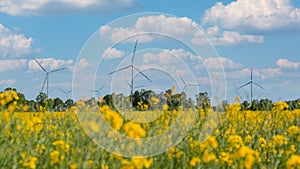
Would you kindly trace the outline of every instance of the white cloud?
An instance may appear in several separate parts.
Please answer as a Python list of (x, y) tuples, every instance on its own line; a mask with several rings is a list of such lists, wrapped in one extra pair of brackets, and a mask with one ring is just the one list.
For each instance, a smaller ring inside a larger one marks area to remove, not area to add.
[(14, 60), (0, 60), (0, 72), (9, 71), (13, 71), (26, 66), (27, 60), (25, 59), (18, 59)]
[(241, 35), (240, 33), (231, 31), (224, 31), (221, 37), (215, 37), (211, 38), (213, 44), (225, 45), (232, 44), (238, 44), (246, 42), (253, 43), (263, 43), (264, 41), (264, 40), (263, 36), (247, 35)]
[(81, 59), (80, 59), (76, 65), (76, 71), (79, 71), (80, 72), (85, 70), (92, 66), (94, 66), (90, 63), (89, 63), (87, 59), (83, 58)]
[[(220, 70), (219, 65), (222, 64), (223, 68), (228, 69), (239, 69), (243, 68), (243, 64), (234, 62), (233, 60), (228, 58), (222, 57), (213, 57), (203, 58), (200, 56), (196, 56), (189, 52), (188, 52), (181, 48), (177, 49), (173, 49), (169, 50), (165, 49), (158, 53), (146, 53), (143, 55), (143, 59), (144, 63), (149, 64), (153, 64), (157, 63), (162, 64), (167, 64), (172, 65), (172, 63), (181, 62), (179, 63), (183, 64), (185, 63), (181, 61), (193, 61), (197, 60), (197, 62), (195, 63), (202, 63), (202, 60), (203, 61), (206, 68), (212, 70)], [(196, 65), (195, 70), (199, 70), (203, 68), (203, 64), (196, 64)]]
[(163, 50), (160, 52), (156, 54), (157, 53), (146, 53), (143, 55), (143, 59), (145, 63), (153, 63), (158, 62), (164, 64), (168, 64), (174, 62), (179, 58), (181, 59), (198, 60), (196, 59), (200, 60), (200, 57), (198, 57), (189, 52), (188, 52), (181, 48), (177, 49), (173, 49), (169, 50), (167, 49)]
[(10, 79), (6, 80), (2, 80), (0, 81), (0, 85), (11, 85), (16, 84), (17, 81), (14, 79)]
[[(262, 69), (253, 69), (253, 75), (254, 79), (256, 77), (263, 79), (267, 79), (283, 75), (283, 73), (280, 68), (266, 68)], [(226, 72), (226, 76), (230, 78), (238, 79), (247, 78), (251, 79), (250, 78), (251, 69), (247, 68), (242, 68), (244, 69), (232, 71)]]
[(279, 67), (284, 68), (291, 68), (296, 69), (300, 66), (300, 62), (293, 62), (285, 58), (283, 59), (281, 58), (277, 60), (276, 63)]
[[(207, 39), (204, 35), (204, 33), (208, 34), (213, 44), (218, 45), (233, 45), (243, 43), (263, 43), (263, 36), (243, 35), (236, 32), (230, 31), (223, 32), (217, 27), (211, 27), (206, 30), (202, 28), (199, 24), (186, 17), (177, 17), (171, 16), (159, 15), (157, 16), (146, 16), (138, 18), (133, 26), (129, 27), (116, 27), (116, 28), (106, 25), (101, 27), (99, 31), (101, 38), (106, 38), (111, 41), (116, 43), (125, 38), (134, 36), (138, 34), (138, 41), (146, 43), (154, 40), (159, 38), (159, 36), (154, 36), (148, 33), (154, 32), (162, 34), (173, 35), (177, 38), (191, 40), (191, 42), (195, 44), (199, 44), (208, 43)], [(133, 42), (136, 40), (132, 38), (129, 42)]]
[(205, 14), (202, 18), (202, 24), (209, 24), (218, 25), (223, 28), (247, 31), (255, 30), (256, 31), (266, 31), (282, 29), (292, 29), (299, 30), (300, 26), (300, 9), (296, 8), (292, 5), (291, 0), (261, 0), (257, 1), (249, 0), (239, 0), (231, 2), (227, 5), (222, 4), (222, 2), (217, 2), (214, 6), (207, 10)]
[(259, 73), (261, 73), (258, 75), (262, 78), (260, 79), (265, 79), (275, 77), (283, 74), (280, 68), (267, 68), (265, 69), (261, 69)]
[[(195, 32), (195, 27), (194, 29), (193, 25), (198, 25), (190, 19), (186, 17), (176, 18), (178, 17), (171, 17), (163, 15), (159, 15), (157, 16), (146, 16), (140, 17), (136, 20), (135, 24), (131, 27), (121, 27), (113, 28), (107, 25), (100, 28), (100, 35), (103, 37), (107, 37), (113, 42), (117, 42), (122, 39), (126, 37), (132, 36), (138, 34), (150, 32), (159, 32), (162, 34), (176, 34), (176, 36), (187, 36), (188, 32)], [(144, 36), (139, 36), (138, 42), (149, 42), (153, 40), (154, 36), (148, 35), (142, 35)]]
[(33, 52), (31, 46), (33, 42), (33, 39), (31, 38), (26, 38), (25, 35), (21, 34), (18, 34), (11, 31), (7, 28), (4, 25), (0, 24), (0, 54), (3, 58), (7, 58), (20, 57), (25, 56)]
[(220, 57), (216, 58), (208, 58), (204, 59), (204, 63), (206, 67), (206, 68), (210, 69), (214, 69), (216, 65), (219, 65), (221, 63), (223, 66), (223, 68), (234, 69), (239, 69), (243, 67), (244, 66), (240, 63), (236, 63), (232, 60), (228, 58), (223, 57)]
[(79, 0), (37, 0), (39, 1), (33, 0), (0, 0), (0, 11), (7, 14), (15, 16), (20, 15), (40, 15), (57, 14), (80, 13), (108, 13), (114, 11), (125, 9), (129, 9), (135, 7), (139, 1), (135, 0)]
[[(50, 58), (44, 58), (42, 59), (37, 59), (38, 62), (48, 71), (49, 71), (65, 67), (68, 67), (73, 65), (73, 60), (65, 60)], [(41, 70), (40, 66), (33, 60), (31, 60), (28, 62), (28, 66), (30, 70)]]
[(251, 70), (247, 68), (242, 68), (244, 69), (237, 70), (226, 72), (226, 74), (227, 78), (240, 79), (246, 78), (249, 77), (250, 79), (250, 72)]
[(120, 58), (124, 56), (124, 51), (118, 50), (114, 48), (108, 47), (105, 51), (102, 56), (104, 59), (115, 59)]

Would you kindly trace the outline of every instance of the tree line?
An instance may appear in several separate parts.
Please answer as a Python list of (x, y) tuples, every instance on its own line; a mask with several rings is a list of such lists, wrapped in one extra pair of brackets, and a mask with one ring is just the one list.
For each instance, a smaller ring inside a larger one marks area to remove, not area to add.
[[(131, 96), (126, 96), (122, 94), (116, 94), (114, 93), (105, 95), (104, 97), (99, 100), (93, 97), (89, 99), (83, 100), (86, 105), (99, 105), (97, 106), (107, 105), (113, 109), (117, 110), (122, 109), (130, 109), (134, 108), (135, 110), (142, 111), (160, 109), (167, 105), (168, 110), (187, 109), (207, 109), (211, 108), (217, 111), (225, 111), (227, 106), (229, 105), (228, 101), (223, 100), (220, 105), (211, 106), (211, 101), (207, 92), (201, 92), (196, 95), (196, 99), (189, 98), (184, 92), (178, 93), (174, 93), (174, 89), (172, 88), (158, 94), (151, 90), (144, 90), (146, 89), (136, 90)], [(76, 105), (75, 101), (70, 98), (64, 101), (58, 97), (54, 98), (49, 98), (45, 93), (41, 92), (36, 96), (35, 100), (27, 100), (24, 94), (19, 92), (13, 88), (7, 88), (2, 92), (9, 91), (16, 91), (19, 97), (17, 101), (17, 105), (19, 105), (17, 111), (22, 111), (26, 110), (22, 107), (27, 106), (26, 111), (55, 111), (53, 112), (65, 111)], [(253, 100), (251, 103), (246, 100), (241, 102), (241, 106), (242, 110), (263, 111), (268, 111), (273, 109), (274, 103), (272, 100), (265, 98), (267, 99)], [(285, 101), (289, 107), (286, 110), (300, 109), (300, 98), (295, 100)]]

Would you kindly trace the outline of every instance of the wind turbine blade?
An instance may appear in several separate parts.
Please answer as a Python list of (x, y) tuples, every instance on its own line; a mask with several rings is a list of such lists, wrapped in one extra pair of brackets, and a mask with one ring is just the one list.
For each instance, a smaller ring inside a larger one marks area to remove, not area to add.
[(125, 82), (129, 85), (127, 86), (131, 87), (131, 85), (126, 79)]
[(134, 49), (132, 57), (132, 61), (131, 65), (133, 65), (134, 61), (135, 55), (137, 44), (137, 40), (136, 40)]
[(41, 91), (42, 92), (44, 88), (46, 82), (47, 76), (47, 74), (46, 74), (44, 79)]
[(263, 90), (267, 90), (265, 88), (254, 82), (252, 82), (253, 84), (263, 89)]
[(68, 94), (72, 92), (72, 88), (71, 90), (67, 91), (67, 95)]
[(184, 85), (186, 85), (186, 84), (181, 75), (180, 74), (180, 79), (181, 79)]
[(42, 69), (44, 71), (47, 73), (48, 73), (46, 69), (34, 58), (35, 61)]
[(59, 88), (60, 91), (66, 94), (68, 93), (66, 91)]
[(245, 86), (246, 86), (252, 82), (249, 82), (243, 85), (238, 88), (237, 89), (237, 90)]
[(128, 66), (125, 66), (127, 67), (121, 68), (119, 69), (109, 73), (108, 75), (111, 75), (112, 74), (126, 69), (132, 67), (132, 65)]
[(103, 84), (99, 89), (98, 91), (100, 92), (104, 87), (106, 85)]
[(55, 72), (67, 69), (68, 68), (61, 68), (59, 69), (53, 70), (49, 72), (49, 74)]
[(182, 90), (182, 93), (186, 88), (187, 86), (185, 85)]
[(142, 85), (134, 87), (135, 88), (140, 88), (145, 87), (145, 85)]
[(133, 65), (134, 70), (135, 69), (140, 73), (148, 80), (151, 82), (153, 81), (141, 71), (135, 67)]
[(98, 90), (87, 90), (93, 92), (98, 92)]

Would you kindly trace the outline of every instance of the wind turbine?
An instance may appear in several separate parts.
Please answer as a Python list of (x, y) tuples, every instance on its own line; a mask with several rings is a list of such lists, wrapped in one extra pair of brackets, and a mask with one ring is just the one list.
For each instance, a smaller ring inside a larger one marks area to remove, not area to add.
[(134, 61), (135, 55), (137, 44), (137, 40), (136, 40), (134, 49), (131, 61), (131, 65), (124, 67), (109, 73), (108, 75), (114, 74), (114, 73), (125, 70), (129, 68), (131, 68), (131, 86), (130, 84), (131, 90), (131, 95), (133, 94), (134, 86), (133, 81), (134, 83), (134, 78), (133, 73), (134, 69), (143, 75), (148, 81), (152, 82), (150, 78), (149, 78), (141, 71), (135, 66), (134, 65)]
[(103, 89), (105, 85), (104, 84), (97, 90), (89, 90), (96, 93), (97, 93), (97, 97), (101, 96), (100, 95), (101, 90)]
[(252, 69), (251, 67), (251, 72), (250, 81), (243, 85), (237, 88), (237, 90), (238, 90), (250, 84), (250, 102), (252, 105), (253, 91), (253, 84), (259, 87), (264, 90), (266, 89), (264, 88), (258, 84), (254, 82), (253, 81), (253, 76)]
[(48, 71), (37, 61), (38, 60), (34, 58), (35, 62), (40, 66), (42, 70), (46, 73), (45, 76), (41, 91), (42, 92), (44, 88), (46, 81), (47, 83), (47, 96), (48, 98), (49, 83), (49, 75), (52, 73), (66, 69), (67, 69), (66, 67), (58, 69), (52, 70), (53, 71)]
[(181, 90), (184, 91), (185, 89), (185, 93), (187, 88), (187, 87), (196, 86), (201, 86), (198, 84), (190, 84), (186, 83), (181, 75), (180, 74), (180, 79), (181, 79), (184, 85), (183, 89)]

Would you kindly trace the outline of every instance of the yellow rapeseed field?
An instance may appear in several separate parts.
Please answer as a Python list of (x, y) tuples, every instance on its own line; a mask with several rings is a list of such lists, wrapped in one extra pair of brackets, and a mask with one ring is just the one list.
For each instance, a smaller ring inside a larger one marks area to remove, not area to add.
[[(0, 95), (0, 104), (4, 105), (9, 101), (11, 106), (1, 110), (0, 117), (0, 168), (69, 168), (73, 169), (80, 168), (97, 168), (101, 169), (118, 168), (126, 169), (159, 168), (279, 168), (300, 168), (300, 136), (299, 132), (300, 122), (300, 110), (287, 111), (282, 109), (287, 106), (283, 103), (276, 103), (272, 111), (241, 111), (240, 103), (235, 103), (228, 106), (226, 112), (220, 114), (211, 110), (197, 110), (197, 120), (180, 143), (161, 154), (151, 157), (124, 157), (110, 153), (98, 146), (88, 137), (86, 131), (82, 130), (82, 125), (97, 133), (102, 130), (94, 120), (80, 125), (77, 116), (78, 108), (74, 107), (64, 112), (25, 112), (15, 112), (17, 105), (12, 101), (18, 99), (15, 94), (11, 93), (6, 96)], [(161, 114), (156, 120), (146, 123), (137, 123), (124, 118), (119, 112), (112, 110), (107, 106), (103, 106), (96, 109), (87, 107), (86, 111), (95, 111), (115, 130), (129, 137), (142, 138), (154, 136), (168, 131), (177, 118), (180, 111), (192, 111), (188, 110), (170, 111), (166, 109), (162, 110)], [(215, 125), (216, 130), (203, 141), (199, 141), (199, 131), (204, 129), (203, 123), (209, 115), (216, 116), (220, 115), (219, 120), (208, 124)], [(77, 106), (87, 106), (83, 103), (78, 103)]]

